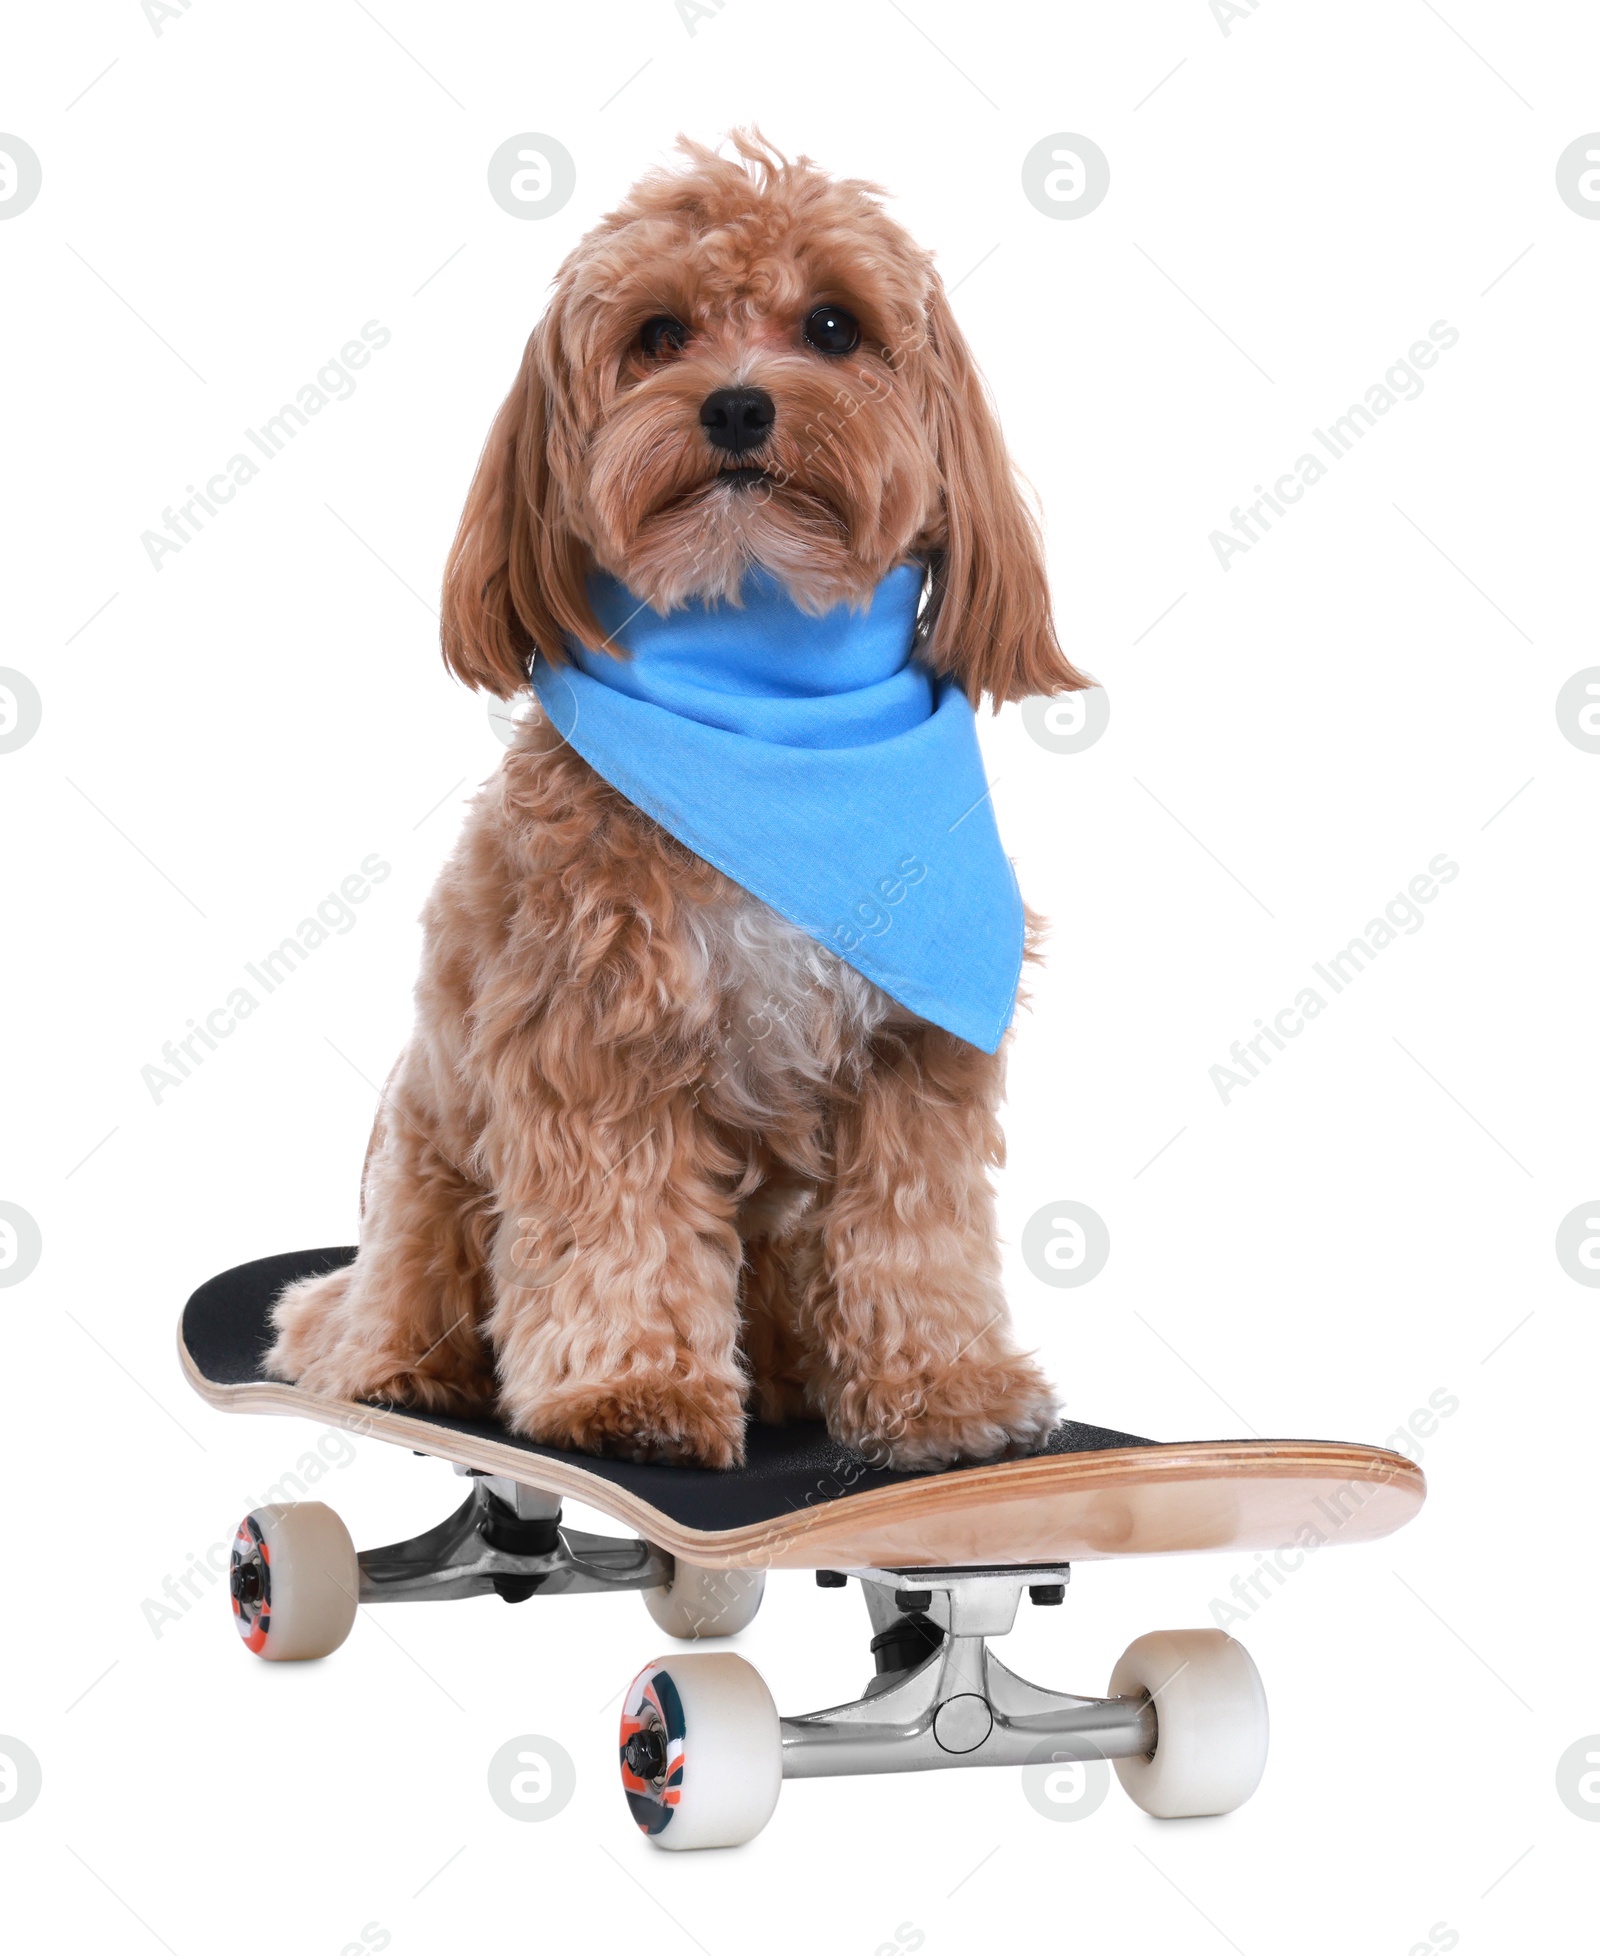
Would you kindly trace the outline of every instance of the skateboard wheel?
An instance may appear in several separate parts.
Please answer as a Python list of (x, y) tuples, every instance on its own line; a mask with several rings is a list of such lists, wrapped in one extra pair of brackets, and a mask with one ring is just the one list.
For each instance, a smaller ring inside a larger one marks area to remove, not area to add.
[(651, 1617), (667, 1634), (684, 1640), (729, 1636), (747, 1627), (759, 1609), (764, 1589), (764, 1571), (743, 1569), (707, 1569), (676, 1559), (671, 1583), (643, 1591), (643, 1599)]
[(230, 1561), (229, 1585), (235, 1624), (248, 1650), (270, 1661), (314, 1659), (329, 1655), (346, 1640), (356, 1614), (360, 1572), (353, 1542), (339, 1515), (320, 1501), (266, 1505), (247, 1514), (235, 1536)]
[(620, 1764), (625, 1795), (637, 1825), (656, 1846), (676, 1850), (738, 1846), (755, 1837), (773, 1814), (782, 1782), (782, 1743), (778, 1712), (764, 1681), (754, 1667), (732, 1652), (659, 1657), (638, 1674), (626, 1694), (620, 1729)]
[(1123, 1788), (1139, 1807), (1158, 1818), (1175, 1818), (1228, 1813), (1243, 1804), (1257, 1788), (1266, 1763), (1269, 1734), (1268, 1708), (1260, 1676), (1246, 1648), (1218, 1629), (1189, 1629), (1150, 1633), (1132, 1642), (1113, 1670), (1109, 1690), (1114, 1697), (1150, 1694), (1156, 1707), (1157, 1741), (1153, 1754), (1113, 1761)]

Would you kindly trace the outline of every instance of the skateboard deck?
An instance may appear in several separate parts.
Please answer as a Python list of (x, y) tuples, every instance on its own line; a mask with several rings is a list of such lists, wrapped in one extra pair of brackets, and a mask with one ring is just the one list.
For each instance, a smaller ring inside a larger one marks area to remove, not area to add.
[(290, 1252), (241, 1265), (201, 1285), (184, 1309), (179, 1334), (180, 1362), (193, 1389), (220, 1411), (292, 1414), (362, 1433), (597, 1509), (669, 1553), (708, 1569), (972, 1568), (1220, 1550), (1277, 1549), (1314, 1533), (1318, 1543), (1353, 1543), (1388, 1536), (1415, 1515), (1426, 1495), (1421, 1468), (1401, 1454), (1363, 1444), (1293, 1439), (1208, 1440), (1165, 1443), (1064, 1419), (1030, 1455), (939, 1471), (902, 1471), (873, 1466), (829, 1437), (821, 1423), (749, 1424), (746, 1466), (731, 1470), (635, 1463), (540, 1445), (487, 1418), (462, 1418), (398, 1406), (323, 1397), (266, 1376), (260, 1366), (272, 1339), (269, 1310), (285, 1284), (353, 1261), (353, 1247)]

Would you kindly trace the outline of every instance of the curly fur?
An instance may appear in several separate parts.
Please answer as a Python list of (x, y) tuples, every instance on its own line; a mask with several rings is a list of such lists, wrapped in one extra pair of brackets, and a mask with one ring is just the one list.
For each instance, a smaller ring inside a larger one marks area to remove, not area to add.
[[(478, 799), (427, 908), (415, 1033), (386, 1090), (367, 1157), (361, 1251), (353, 1267), (290, 1288), (278, 1303), (271, 1369), (317, 1391), (461, 1410), (494, 1408), (516, 1430), (553, 1444), (728, 1467), (743, 1459), (745, 1417), (822, 1416), (838, 1440), (904, 1466), (986, 1457), (1036, 1439), (1055, 1416), (1049, 1384), (1013, 1343), (1001, 1288), (990, 1169), (1000, 1163), (1003, 1062), (919, 1019), (679, 844), (611, 788), (535, 713)], [(663, 611), (695, 594), (736, 594), (749, 564), (768, 565), (808, 609), (861, 601), (896, 562), (931, 566), (921, 656), (993, 702), (1083, 685), (1055, 642), (1037, 533), (1012, 477), (996, 422), (930, 262), (859, 182), (838, 182), (741, 134), (733, 161), (687, 143), (688, 167), (647, 177), (571, 254), (484, 450), (446, 573), (443, 651), (458, 677), (504, 698), (523, 689), (533, 654), (560, 661), (564, 633), (602, 645), (583, 581), (599, 565)], [(727, 483), (697, 418), (711, 389), (745, 381), (765, 388), (778, 408), (759, 486)], [(863, 325), (857, 353), (828, 360), (804, 344), (798, 325), (821, 302), (849, 305)], [(638, 346), (643, 320), (666, 312), (689, 329), (682, 351), (654, 362)]]

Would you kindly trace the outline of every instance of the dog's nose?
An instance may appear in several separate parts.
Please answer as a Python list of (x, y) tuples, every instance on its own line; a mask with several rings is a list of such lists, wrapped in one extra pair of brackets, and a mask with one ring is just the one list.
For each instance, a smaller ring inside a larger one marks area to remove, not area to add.
[(699, 419), (708, 439), (714, 447), (733, 454), (740, 454), (757, 449), (766, 441), (775, 420), (775, 405), (769, 394), (759, 388), (738, 387), (714, 390), (702, 403)]

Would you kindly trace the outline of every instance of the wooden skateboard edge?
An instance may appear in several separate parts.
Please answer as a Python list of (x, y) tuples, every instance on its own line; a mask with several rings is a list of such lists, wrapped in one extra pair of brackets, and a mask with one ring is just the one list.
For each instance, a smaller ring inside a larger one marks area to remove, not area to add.
[(967, 1565), (1290, 1547), (1308, 1527), (1327, 1544), (1379, 1539), (1409, 1522), (1425, 1500), (1426, 1480), (1418, 1464), (1387, 1449), (1340, 1441), (1222, 1441), (1112, 1449), (999, 1462), (962, 1471), (957, 1498), (945, 1476), (826, 1499), (813, 1509), (728, 1530), (702, 1531), (677, 1522), (616, 1484), (576, 1467), (467, 1434), (452, 1435), (449, 1451), (421, 1445), (417, 1415), (316, 1395), (291, 1384), (257, 1380), (225, 1385), (204, 1377), (187, 1349), (179, 1324), (179, 1364), (190, 1386), (214, 1409), (310, 1418), (520, 1482), (594, 1507), (675, 1556), (708, 1568), (788, 1568)]

